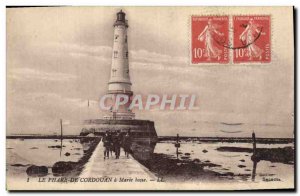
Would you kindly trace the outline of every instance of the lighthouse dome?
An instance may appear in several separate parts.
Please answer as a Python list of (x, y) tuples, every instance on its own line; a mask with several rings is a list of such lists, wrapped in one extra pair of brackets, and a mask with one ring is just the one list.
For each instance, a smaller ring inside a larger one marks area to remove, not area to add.
[(126, 15), (121, 9), (117, 14), (117, 19), (115, 23), (114, 22), (114, 26), (123, 25), (127, 27), (128, 27), (128, 25), (125, 17)]
[(126, 15), (121, 9), (117, 14), (117, 21), (121, 21), (125, 22), (125, 15)]

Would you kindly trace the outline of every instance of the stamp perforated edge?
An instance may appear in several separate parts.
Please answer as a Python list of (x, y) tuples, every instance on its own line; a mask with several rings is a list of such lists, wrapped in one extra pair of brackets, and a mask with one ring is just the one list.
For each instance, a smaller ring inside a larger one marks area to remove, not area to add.
[(273, 58), (273, 41), (272, 37), (273, 32), (272, 23), (272, 15), (270, 14), (238, 14), (235, 14), (231, 15), (232, 40), (232, 45), (234, 45), (234, 40), (233, 18), (239, 16), (248, 17), (263, 16), (267, 16), (270, 18), (269, 23), (269, 30), (270, 36), (269, 34), (270, 48), (270, 61), (266, 62), (260, 61), (256, 61), (238, 62), (240, 61), (234, 62), (234, 58), (233, 54), (234, 50), (231, 50), (232, 55), (231, 62), (233, 64), (237, 64), (241, 65), (245, 64), (247, 65), (251, 64), (251, 65), (255, 64), (262, 65), (270, 64), (272, 62)]
[[(229, 65), (227, 64), (231, 63), (230, 51), (228, 48), (228, 61), (226, 62), (203, 62), (193, 63), (192, 60), (192, 51), (191, 53), (192, 45), (192, 37), (191, 39), (192, 33), (192, 18), (195, 17), (228, 17), (228, 30), (230, 27), (230, 15), (222, 14), (218, 15), (214, 14), (210, 15), (190, 15), (188, 21), (188, 40), (189, 44), (188, 48), (189, 52), (188, 50), (189, 58), (188, 56), (189, 62), (187, 62), (191, 65), (202, 65), (200, 66), (207, 65), (211, 66), (214, 65)], [(228, 39), (230, 42), (230, 34), (228, 31)]]
[[(188, 49), (187, 47), (188, 53), (188, 66), (201, 67), (224, 66), (237, 66), (241, 65), (248, 66), (267, 66), (271, 64), (274, 58), (273, 53), (274, 55), (274, 40), (273, 35), (274, 31), (273, 22), (274, 18), (273, 14), (269, 13), (263, 14), (229, 14), (223, 13), (219, 15), (214, 14), (210, 15), (209, 14), (201, 15), (197, 14), (193, 14), (189, 16), (187, 21), (188, 35)], [(233, 16), (270, 16), (270, 51), (271, 53), (270, 58), (271, 58), (269, 62), (246, 62), (234, 63), (233, 60), (233, 50), (229, 50), (228, 54), (229, 58), (229, 63), (215, 63), (217, 62), (211, 63), (205, 63), (207, 62), (199, 63), (192, 63), (191, 52), (192, 42), (191, 44), (192, 40), (191, 38), (192, 34), (191, 24), (192, 20), (191, 20), (193, 16), (213, 17), (214, 16), (228, 16), (229, 18), (229, 39), (231, 44), (233, 41)]]

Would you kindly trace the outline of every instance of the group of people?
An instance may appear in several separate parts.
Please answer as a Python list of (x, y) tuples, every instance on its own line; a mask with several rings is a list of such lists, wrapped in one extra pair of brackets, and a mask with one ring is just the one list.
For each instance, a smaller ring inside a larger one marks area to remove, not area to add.
[(104, 147), (104, 159), (109, 158), (110, 155), (112, 158), (112, 154), (114, 151), (116, 159), (119, 159), (121, 147), (123, 147), (124, 151), (125, 151), (125, 155), (127, 158), (129, 157), (131, 142), (130, 130), (128, 130), (124, 136), (121, 132), (121, 130), (118, 130), (113, 132), (111, 131), (106, 131), (102, 139)]

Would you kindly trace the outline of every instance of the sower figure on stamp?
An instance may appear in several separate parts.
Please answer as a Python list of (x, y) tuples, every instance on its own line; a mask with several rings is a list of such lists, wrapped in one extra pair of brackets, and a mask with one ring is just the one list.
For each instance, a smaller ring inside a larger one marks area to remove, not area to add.
[(128, 158), (129, 156), (131, 144), (131, 140), (130, 129), (129, 129), (123, 139), (123, 147), (125, 152), (125, 156)]
[(257, 24), (256, 25), (253, 21), (253, 19), (250, 19), (245, 29), (239, 37), (243, 45), (247, 46), (247, 50), (249, 58), (249, 60), (252, 60), (252, 58), (257, 58), (261, 61), (262, 57), (263, 50), (255, 44), (255, 39), (257, 39), (259, 35), (265, 35), (264, 31), (263, 33), (262, 31), (262, 27)]
[(113, 139), (114, 147), (116, 158), (117, 159), (119, 159), (120, 154), (120, 150), (121, 146), (122, 138), (120, 130), (117, 130), (117, 132), (114, 136)]
[(109, 154), (110, 146), (112, 141), (111, 134), (110, 135), (109, 131), (106, 131), (105, 135), (103, 137), (102, 142), (103, 140), (104, 150), (104, 159), (106, 159), (106, 157), (109, 158)]
[(198, 37), (199, 42), (200, 41), (204, 41), (205, 43), (205, 48), (204, 55), (208, 58), (206, 59), (211, 60), (211, 58), (217, 58), (219, 61), (221, 58), (222, 52), (215, 44), (214, 36), (223, 36), (224, 34), (218, 31), (218, 25), (214, 24), (212, 24), (212, 19), (209, 19), (207, 24), (204, 29), (200, 34)]

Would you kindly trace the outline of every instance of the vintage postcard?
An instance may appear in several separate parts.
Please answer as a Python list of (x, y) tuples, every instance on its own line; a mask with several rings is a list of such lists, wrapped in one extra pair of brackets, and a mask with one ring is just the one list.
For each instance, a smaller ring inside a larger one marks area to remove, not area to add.
[(170, 190), (254, 190), (295, 189), (294, 62), (294, 7), (125, 7), (71, 7), (10, 7), (6, 9), (7, 42), (7, 113), (6, 148), (6, 190), (96, 190), (101, 191), (132, 190), (149, 190), (153, 191)]

